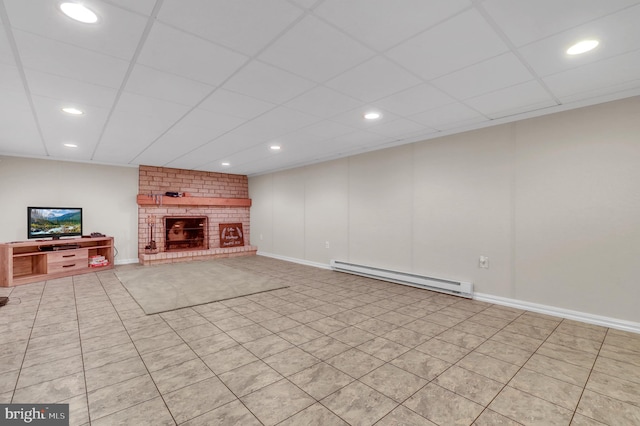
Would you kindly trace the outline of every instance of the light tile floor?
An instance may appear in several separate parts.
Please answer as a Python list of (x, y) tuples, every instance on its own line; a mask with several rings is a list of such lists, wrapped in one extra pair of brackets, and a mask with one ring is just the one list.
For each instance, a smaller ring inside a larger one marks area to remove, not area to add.
[(0, 295), (10, 295), (10, 304), (0, 309), (0, 402), (70, 403), (71, 425), (323, 425), (570, 425), (640, 425), (640, 335), (305, 266), (262, 257), (220, 260), (282, 280), (289, 288), (148, 316), (144, 314), (111, 270), (12, 288), (0, 288)]

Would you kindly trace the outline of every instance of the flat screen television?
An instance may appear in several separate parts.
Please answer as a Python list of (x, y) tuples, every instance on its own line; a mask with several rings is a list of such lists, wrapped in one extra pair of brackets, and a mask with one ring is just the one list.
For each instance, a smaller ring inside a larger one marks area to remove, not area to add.
[(61, 237), (77, 237), (82, 236), (82, 227), (83, 221), (82, 212), (82, 208), (56, 207), (28, 207), (27, 215), (28, 225), (28, 239), (50, 238), (57, 239)]

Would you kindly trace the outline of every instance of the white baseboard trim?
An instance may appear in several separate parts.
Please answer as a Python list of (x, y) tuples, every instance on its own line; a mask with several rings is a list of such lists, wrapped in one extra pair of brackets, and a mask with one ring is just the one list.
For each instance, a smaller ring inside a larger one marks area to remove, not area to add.
[(139, 259), (138, 258), (134, 258), (132, 259), (124, 259), (116, 260), (114, 261), (114, 265), (122, 265), (139, 263)]
[(324, 264), (322, 263), (309, 261), (301, 259), (288, 257), (280, 255), (264, 252), (258, 250), (256, 254), (260, 256), (268, 257), (280, 260), (287, 261), (304, 265), (309, 266), (330, 270), (331, 268), (329, 264)]
[(581, 312), (557, 307), (529, 302), (481, 293), (475, 293), (473, 297), (476, 300), (493, 304), (511, 307), (544, 314), (573, 320), (582, 322), (611, 328), (640, 334), (640, 323), (608, 317)]
[[(608, 317), (602, 316), (545, 305), (481, 293), (474, 293), (473, 298), (475, 300), (544, 314), (611, 328), (640, 334), (640, 323)], [(268, 257), (314, 267), (331, 270), (330, 265), (301, 259), (288, 257), (275, 254), (258, 251), (257, 255)]]

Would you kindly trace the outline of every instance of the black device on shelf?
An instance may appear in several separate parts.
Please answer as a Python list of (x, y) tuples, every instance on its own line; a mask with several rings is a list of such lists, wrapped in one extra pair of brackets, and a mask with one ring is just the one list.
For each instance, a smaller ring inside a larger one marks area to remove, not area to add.
[(46, 245), (38, 246), (38, 250), (41, 251), (52, 251), (71, 250), (80, 248), (80, 244), (61, 244), (59, 245)]

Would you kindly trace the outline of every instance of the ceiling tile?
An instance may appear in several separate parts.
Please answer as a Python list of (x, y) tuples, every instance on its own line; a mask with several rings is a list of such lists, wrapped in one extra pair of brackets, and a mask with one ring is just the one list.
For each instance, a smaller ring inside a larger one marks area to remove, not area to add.
[(378, 145), (378, 149), (384, 149), (389, 147), (398, 146), (409, 143), (419, 142), (433, 138), (438, 136), (440, 132), (439, 130), (429, 128), (425, 126), (419, 131), (411, 133), (406, 134), (401, 137), (395, 137), (388, 142)]
[(194, 106), (199, 102), (207, 95), (213, 91), (213, 86), (202, 83), (172, 74), (160, 71), (138, 64), (133, 69), (127, 81), (125, 89), (126, 91), (140, 95), (151, 97), (190, 106)]
[(0, 89), (8, 89), (17, 91), (23, 89), (23, 83), (18, 68), (12, 65), (0, 63)]
[(341, 156), (363, 152), (368, 150), (367, 143), (371, 146), (376, 141), (380, 145), (389, 140), (376, 135), (357, 131), (347, 135), (343, 135), (336, 138), (317, 142), (304, 141), (288, 147), (277, 153), (267, 152), (262, 155), (258, 147), (250, 151), (251, 161), (244, 161), (243, 155), (229, 157), (232, 164), (230, 169), (234, 173), (260, 173), (264, 171), (295, 167), (329, 159), (337, 158)]
[(303, 77), (319, 82), (323, 82), (373, 56), (375, 53), (327, 24), (312, 16), (307, 16), (263, 52), (259, 57), (263, 61), (292, 72)]
[[(320, 141), (308, 140), (301, 140), (294, 144), (286, 146), (286, 150), (280, 153), (281, 156), (285, 156), (300, 161), (305, 158), (315, 160), (319, 156), (324, 154), (327, 150), (344, 149), (347, 147), (344, 143), (336, 141), (336, 139), (347, 134), (342, 135), (336, 135), (335, 137), (328, 139), (324, 139)], [(353, 129), (349, 132), (353, 134)]]
[(588, 93), (610, 87), (614, 87), (626, 83), (631, 83), (635, 82), (634, 87), (640, 87), (640, 50), (615, 57), (584, 66), (578, 69), (570, 70), (549, 76), (543, 79), (552, 92), (557, 96), (561, 98), (583, 93)]
[[(540, 76), (547, 76), (551, 74), (578, 67), (638, 49), (638, 40), (640, 40), (640, 5), (625, 11), (596, 20), (518, 49), (522, 56)], [(570, 56), (565, 53), (570, 46), (582, 39), (596, 38), (600, 41), (600, 45), (592, 51), (581, 55)]]
[(304, 9), (311, 9), (315, 6), (325, 0), (290, 0), (290, 2)]
[(513, 53), (506, 53), (496, 57), (492, 58), (434, 80), (431, 83), (446, 93), (460, 100), (473, 97), (534, 79), (534, 77)]
[(410, 115), (441, 106), (454, 103), (455, 99), (429, 84), (421, 84), (382, 99), (375, 101), (375, 105), (398, 115)]
[[(276, 170), (281, 167), (282, 164), (292, 164), (288, 162), (291, 157), (287, 156), (279, 155), (277, 159), (276, 157), (270, 158), (260, 158), (259, 160), (251, 161), (234, 166), (232, 162), (231, 167), (226, 168), (230, 173), (237, 174), (247, 174), (247, 171), (254, 170), (260, 170), (256, 173), (269, 170)], [(210, 163), (210, 167), (215, 170), (214, 168), (216, 163)]]
[[(398, 116), (388, 111), (382, 109), (372, 104), (363, 104), (363, 105), (352, 110), (332, 116), (329, 120), (336, 121), (351, 127), (363, 130), (371, 129), (377, 125), (395, 120), (399, 118)], [(381, 117), (375, 120), (368, 120), (364, 118), (365, 113), (374, 111), (380, 113)]]
[(493, 119), (507, 116), (523, 112), (557, 105), (549, 93), (536, 81), (531, 81), (520, 84), (488, 93), (466, 100), (465, 103), (485, 115)]
[(198, 108), (212, 112), (246, 119), (251, 119), (275, 107), (274, 104), (224, 89), (218, 89), (198, 106)]
[(255, 55), (302, 15), (303, 11), (283, 0), (236, 0), (232, 1), (224, 0), (165, 0), (158, 16), (159, 20), (167, 23), (250, 56)]
[(186, 106), (149, 97), (126, 92), (122, 92), (113, 114), (145, 116), (152, 118), (160, 125), (166, 127), (175, 122), (188, 112), (190, 108)]
[(248, 132), (241, 127), (225, 134), (217, 139), (195, 149), (184, 153), (169, 162), (164, 166), (177, 168), (192, 169), (208, 164), (215, 160), (222, 158), (226, 158), (234, 153), (241, 152), (251, 147), (251, 143), (256, 141), (249, 141), (247, 137)]
[(14, 54), (12, 50), (9, 42), (6, 35), (5, 27), (0, 24), (0, 64), (9, 65), (15, 65)]
[(511, 0), (484, 0), (482, 6), (491, 16), (514, 45), (521, 46), (547, 37), (588, 22), (592, 20), (636, 4), (638, 0), (564, 0), (560, 1), (554, 0), (539, 0), (526, 2), (518, 2)]
[(258, 161), (267, 161), (272, 157), (276, 155), (281, 155), (282, 153), (269, 152), (269, 150), (262, 146), (249, 148), (241, 152), (219, 158), (211, 159), (212, 161), (202, 167), (203, 169), (212, 171), (217, 170), (229, 170), (229, 166), (222, 166), (221, 162), (229, 162), (232, 170), (234, 167), (238, 167), (242, 164), (252, 163)]
[(209, 163), (214, 160), (241, 152), (253, 147), (262, 146), (268, 152), (268, 142), (311, 124), (318, 119), (292, 110), (281, 107), (273, 110), (225, 134), (219, 138), (169, 163), (169, 167), (185, 167), (190, 168)]
[(387, 52), (388, 56), (415, 73), (428, 80), (438, 77), (500, 54), (507, 51), (507, 47), (493, 29), (476, 10), (469, 10), (448, 20), (417, 36), (410, 39)]
[(119, 112), (112, 116), (97, 148), (91, 159), (100, 162), (126, 164), (130, 162), (152, 142), (162, 134), (166, 129), (167, 125), (163, 126), (152, 117), (144, 115), (139, 116), (126, 114)]
[(124, 92), (121, 97), (108, 123), (93, 160), (109, 162), (121, 162), (128, 163), (168, 129), (174, 123), (188, 111), (187, 107), (181, 105)]
[(354, 132), (354, 128), (338, 123), (327, 121), (323, 121), (323, 122), (311, 125), (290, 133), (278, 138), (278, 141), (287, 151), (292, 148), (296, 148), (301, 145), (307, 145), (310, 143), (316, 143)]
[(238, 126), (242, 124), (244, 120), (234, 117), (216, 114), (200, 109), (195, 109), (172, 127), (144, 151), (132, 161), (139, 164), (167, 164), (184, 153), (196, 149)]
[(365, 147), (377, 145), (391, 141), (392, 139), (386, 136), (362, 130), (358, 130), (351, 133), (339, 136), (331, 140), (336, 143), (345, 148)]
[(148, 16), (150, 16), (154, 7), (158, 0), (137, 0), (133, 1), (129, 0), (108, 0), (112, 3), (124, 9), (130, 10)]
[(92, 152), (99, 138), (109, 112), (109, 109), (75, 103), (73, 106), (83, 111), (84, 115), (71, 115), (63, 112), (62, 108), (70, 106), (65, 100), (54, 99), (34, 95), (32, 98), (40, 127), (49, 152), (65, 152), (62, 143), (72, 143), (77, 144), (79, 148), (88, 150), (89, 154)]
[(252, 61), (229, 80), (224, 86), (224, 88), (269, 102), (279, 104), (287, 101), (313, 87), (315, 83), (263, 63), (255, 61)]
[(619, 99), (623, 99), (631, 97), (636, 97), (640, 96), (640, 80), (635, 80), (622, 83), (611, 86), (581, 92), (559, 97), (560, 104), (569, 105), (575, 105), (582, 106), (614, 101)]
[(94, 145), (84, 145), (73, 148), (65, 147), (61, 144), (55, 145), (48, 144), (47, 148), (50, 157), (54, 158), (58, 158), (62, 157), (65, 158), (65, 161), (80, 161), (85, 162), (90, 161), (93, 153)]
[(470, 0), (449, 0), (445, 2), (438, 0), (402, 0), (390, 2), (363, 0), (326, 0), (315, 9), (314, 13), (331, 22), (350, 34), (378, 51), (383, 51), (408, 38), (446, 19), (471, 5)]
[(420, 80), (384, 57), (377, 56), (364, 63), (327, 82), (326, 85), (341, 92), (363, 101), (368, 102), (385, 97), (420, 83)]
[(363, 103), (351, 97), (322, 86), (318, 86), (286, 103), (287, 107), (320, 117), (325, 118), (353, 109)]
[(472, 124), (482, 122), (488, 119), (472, 109), (461, 103), (455, 103), (411, 116), (411, 119), (437, 130), (447, 130)]
[(98, 15), (99, 21), (94, 25), (89, 25), (77, 22), (63, 14), (58, 7), (61, 2), (46, 0), (4, 0), (7, 12), (11, 17), (11, 24), (13, 28), (104, 54), (128, 60), (132, 58), (143, 32), (147, 22), (146, 18), (111, 5), (107, 3), (93, 0), (85, 1), (84, 4)]
[(215, 86), (219, 85), (236, 71), (247, 61), (247, 57), (197, 37), (159, 23), (155, 23), (138, 58), (138, 63), (163, 71)]
[(10, 111), (10, 113), (0, 115), (0, 153), (14, 155), (41, 156), (47, 155), (29, 104), (27, 99), (23, 91), (17, 90), (3, 89), (0, 98), (0, 111)]
[(117, 58), (42, 37), (15, 29), (14, 34), (20, 53), (22, 63), (25, 68), (48, 73), (89, 83), (115, 88), (119, 88), (128, 67), (128, 62)]
[(59, 99), (68, 101), (72, 106), (75, 104), (108, 108), (112, 106), (117, 94), (116, 89), (88, 83), (81, 81), (32, 70), (25, 70), (27, 80), (30, 92), (35, 95)]
[(246, 173), (246, 170), (259, 170), (263, 171), (270, 170), (276, 170), (301, 166), (310, 163), (309, 157), (312, 155), (305, 151), (299, 152), (291, 152), (281, 152), (271, 156), (260, 157), (258, 152), (254, 157), (253, 152), (248, 152), (248, 157), (252, 159), (251, 161), (247, 161), (232, 167), (232, 171), (235, 173)]
[(428, 133), (434, 130), (407, 119), (401, 118), (399, 119), (390, 121), (372, 126), (369, 131), (395, 139), (400, 139), (408, 135), (423, 132)]
[(269, 111), (262, 115), (247, 123), (242, 127), (247, 130), (254, 136), (248, 138), (253, 140), (257, 143), (281, 136), (312, 124), (318, 121), (316, 117), (283, 107), (279, 107)]
[(338, 145), (344, 148), (344, 143), (332, 142), (333, 138), (353, 133), (354, 129), (335, 123), (323, 123), (316, 125), (312, 125), (278, 138), (277, 142), (282, 146), (282, 150), (277, 152), (270, 151), (267, 144), (262, 144), (218, 158), (204, 167), (209, 169), (222, 170), (221, 161), (227, 161), (231, 163), (231, 172), (242, 172), (246, 166), (253, 168), (257, 166), (256, 162), (272, 165), (277, 162), (281, 167), (285, 164), (293, 164), (297, 162), (308, 162), (308, 157), (324, 151), (328, 146)]

